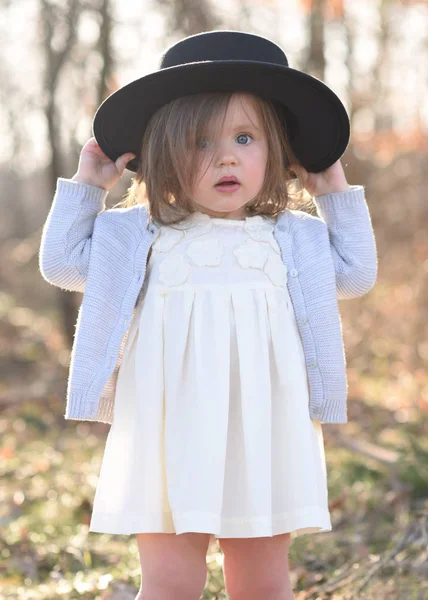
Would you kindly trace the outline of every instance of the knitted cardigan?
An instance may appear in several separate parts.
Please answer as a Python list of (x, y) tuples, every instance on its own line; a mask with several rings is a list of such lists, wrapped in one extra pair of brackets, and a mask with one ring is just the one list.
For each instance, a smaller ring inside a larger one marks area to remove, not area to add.
[[(124, 347), (138, 296), (144, 281), (149, 250), (159, 228), (148, 216), (147, 208), (141, 204), (128, 207), (106, 209), (105, 202), (108, 192), (104, 189), (58, 177), (54, 199), (42, 232), (39, 254), (39, 266), (42, 277), (48, 282), (63, 289), (83, 293), (71, 355), (68, 380), (65, 419), (95, 421), (113, 423), (115, 390)], [(345, 192), (336, 192), (313, 198), (319, 217), (302, 211), (286, 209), (277, 217), (274, 232), (288, 276), (287, 283), (303, 345), (309, 385), (309, 409), (311, 418), (328, 423), (347, 423), (347, 387), (346, 362), (338, 300), (365, 295), (373, 286), (377, 277), (377, 255), (375, 239), (363, 186), (355, 185)]]

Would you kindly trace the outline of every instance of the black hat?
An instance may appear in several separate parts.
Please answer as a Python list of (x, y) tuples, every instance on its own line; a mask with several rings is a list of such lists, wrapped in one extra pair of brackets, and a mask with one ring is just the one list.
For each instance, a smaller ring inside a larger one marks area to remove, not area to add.
[(136, 158), (127, 163), (127, 168), (135, 173), (138, 164), (143, 134), (151, 117), (159, 108), (180, 97), (202, 92), (219, 91), (236, 91), (249, 92), (274, 101), (281, 118), (285, 118), (288, 134), (293, 151), (307, 171), (319, 172), (329, 167), (341, 157), (349, 141), (350, 131), (349, 119), (343, 104), (334, 92), (320, 80), (303, 72), (289, 67), (286, 55), (277, 44), (261, 36), (249, 33), (229, 30), (215, 30), (190, 36), (172, 45), (162, 56), (159, 69), (120, 88), (103, 101), (96, 112), (93, 122), (93, 135), (104, 153), (113, 161), (128, 152), (136, 153)]

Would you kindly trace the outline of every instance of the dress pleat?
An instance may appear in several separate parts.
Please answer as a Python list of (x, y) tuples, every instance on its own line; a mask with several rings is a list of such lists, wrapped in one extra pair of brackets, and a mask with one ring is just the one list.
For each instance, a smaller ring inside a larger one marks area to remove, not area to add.
[(303, 349), (286, 283), (286, 269), (281, 260), (270, 219), (250, 217), (243, 221), (216, 219), (197, 212), (189, 221), (193, 229), (161, 227), (149, 262), (147, 276), (128, 335), (117, 382), (113, 422), (108, 435), (95, 496), (90, 531), (124, 534), (151, 532), (177, 533), (190, 532), (212, 533), (217, 537), (263, 537), (289, 532), (296, 534), (330, 530), (324, 449), (321, 423), (310, 418), (308, 386)]

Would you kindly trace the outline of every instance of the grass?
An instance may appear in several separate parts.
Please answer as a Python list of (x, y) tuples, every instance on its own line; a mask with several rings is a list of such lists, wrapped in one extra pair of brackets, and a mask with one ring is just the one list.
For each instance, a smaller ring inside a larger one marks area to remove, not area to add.
[[(88, 533), (91, 509), (108, 427), (102, 424), (63, 421), (61, 399), (54, 395), (43, 404), (28, 401), (4, 411), (0, 420), (2, 486), (0, 550), (2, 559), (1, 576), (1, 598), (38, 599), (134, 599), (140, 584), (140, 567), (135, 537)], [(355, 409), (365, 414), (365, 419), (352, 420), (344, 426), (324, 425), (330, 506), (333, 528), (331, 532), (293, 538), (290, 554), (291, 574), (296, 600), (329, 598), (428, 599), (428, 540), (417, 536), (428, 516), (428, 447), (422, 418), (393, 427), (377, 408), (355, 402)], [(207, 554), (209, 574), (203, 596), (204, 600), (226, 599), (222, 569), (222, 552), (215, 541)], [(358, 441), (369, 440), (397, 454), (396, 462), (383, 462), (337, 443), (336, 432)], [(388, 553), (405, 537), (402, 550), (388, 560)], [(357, 590), (371, 569), (380, 566), (361, 591)], [(360, 424), (370, 422), (370, 428), (362, 429)], [(406, 541), (406, 532), (415, 530)]]

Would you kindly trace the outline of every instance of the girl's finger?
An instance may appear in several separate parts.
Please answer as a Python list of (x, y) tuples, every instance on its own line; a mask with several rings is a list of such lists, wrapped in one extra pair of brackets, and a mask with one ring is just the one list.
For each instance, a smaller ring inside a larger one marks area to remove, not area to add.
[(117, 168), (120, 173), (122, 173), (126, 167), (126, 164), (131, 160), (137, 156), (133, 153), (126, 153), (117, 159), (116, 163), (115, 163)]

